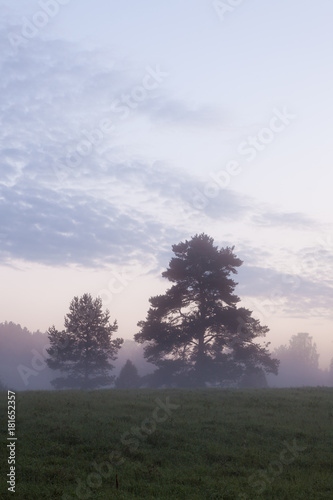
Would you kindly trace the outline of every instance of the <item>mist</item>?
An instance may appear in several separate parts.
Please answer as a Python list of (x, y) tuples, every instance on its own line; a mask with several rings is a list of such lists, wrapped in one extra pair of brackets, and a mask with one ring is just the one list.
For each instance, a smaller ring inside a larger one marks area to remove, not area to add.
[[(26, 328), (12, 322), (0, 323), (0, 383), (5, 387), (19, 391), (40, 390), (54, 390), (50, 382), (60, 374), (55, 370), (50, 370), (45, 361), (48, 356), (47, 350), (49, 343), (47, 334), (39, 331), (31, 332)], [(279, 372), (277, 376), (270, 374), (265, 375), (269, 387), (333, 386), (333, 362), (328, 370), (321, 370), (318, 365), (319, 357), (316, 346), (312, 341), (312, 337), (306, 333), (300, 333), (291, 337), (288, 345), (283, 345), (273, 351), (272, 355), (280, 360)], [(149, 385), (160, 387), (168, 385), (166, 380), (159, 376), (154, 377), (155, 366), (147, 362), (144, 356), (144, 347), (133, 340), (125, 340), (116, 360), (112, 362), (114, 368), (110, 374), (118, 378), (120, 372), (127, 360), (131, 361), (137, 369), (142, 381), (141, 387)], [(253, 378), (244, 386), (249, 387), (262, 387), (266, 385), (258, 382), (259, 378)]]
[[(50, 346), (47, 334), (39, 331), (31, 332), (26, 328), (12, 322), (0, 323), (0, 383), (6, 387), (17, 391), (36, 390), (54, 390), (51, 381), (61, 374), (60, 373), (48, 367), (45, 360), (49, 357), (46, 349)], [(154, 371), (155, 367), (146, 361), (143, 356), (143, 347), (135, 342), (127, 339), (120, 351), (117, 359), (112, 363), (114, 367), (111, 374), (117, 377), (122, 367), (128, 358), (137, 366), (140, 377)]]

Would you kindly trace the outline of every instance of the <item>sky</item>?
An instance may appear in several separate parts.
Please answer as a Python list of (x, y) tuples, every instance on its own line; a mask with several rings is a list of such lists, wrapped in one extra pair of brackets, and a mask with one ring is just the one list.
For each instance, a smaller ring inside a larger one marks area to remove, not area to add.
[(262, 0), (177, 0), (163, 1), (68, 0), (1, 0), (0, 27), (1, 90), (0, 95), (0, 274), (0, 322), (12, 321), (33, 330), (46, 331), (52, 324), (61, 329), (72, 298), (87, 293), (100, 297), (119, 325), (118, 335), (130, 340), (138, 330), (137, 322), (146, 318), (150, 297), (162, 293), (170, 286), (161, 276), (172, 256), (172, 245), (205, 231), (219, 247), (234, 246), (234, 253), (244, 261), (236, 278), (241, 304), (253, 311), (253, 315), (270, 328), (267, 338), (273, 348), (286, 343), (292, 335), (307, 331), (319, 347), (321, 367), (327, 367), (333, 355), (332, 300), (333, 271), (332, 198), (332, 154), (331, 149), (333, 73), (331, 61), (333, 2), (324, 0), (317, 4), (309, 0), (269, 2)]

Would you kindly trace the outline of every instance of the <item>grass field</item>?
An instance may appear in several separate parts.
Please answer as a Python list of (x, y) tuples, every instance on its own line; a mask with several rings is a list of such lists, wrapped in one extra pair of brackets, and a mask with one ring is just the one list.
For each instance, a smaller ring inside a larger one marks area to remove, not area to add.
[(1, 461), (0, 498), (12, 498), (32, 500), (53, 499), (114, 499), (245, 500), (260, 499), (324, 500), (333, 499), (333, 388), (302, 388), (296, 389), (228, 390), (108, 390), (89, 392), (70, 391), (38, 392), (24, 392), (16, 394), (16, 494), (7, 491), (8, 456), (6, 415), (7, 411), (7, 393), (1, 393)]

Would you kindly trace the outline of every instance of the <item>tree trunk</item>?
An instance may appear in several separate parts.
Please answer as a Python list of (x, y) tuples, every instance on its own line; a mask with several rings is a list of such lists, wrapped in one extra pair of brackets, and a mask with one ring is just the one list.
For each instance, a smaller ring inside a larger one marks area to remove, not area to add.
[(206, 380), (205, 371), (205, 352), (204, 337), (204, 333), (202, 332), (199, 337), (198, 348), (198, 352), (197, 359), (195, 365), (196, 379), (196, 383), (198, 387), (205, 387)]
[(87, 358), (85, 360), (85, 370), (84, 374), (83, 389), (86, 390), (88, 389), (89, 374)]
[(199, 325), (198, 346), (198, 354), (195, 367), (197, 383), (198, 387), (205, 387), (206, 379), (204, 366), (205, 364), (205, 346), (204, 342), (205, 328), (205, 322), (207, 311), (206, 313), (205, 300), (205, 296), (204, 291), (201, 287), (200, 292), (200, 303), (199, 307), (200, 315)]

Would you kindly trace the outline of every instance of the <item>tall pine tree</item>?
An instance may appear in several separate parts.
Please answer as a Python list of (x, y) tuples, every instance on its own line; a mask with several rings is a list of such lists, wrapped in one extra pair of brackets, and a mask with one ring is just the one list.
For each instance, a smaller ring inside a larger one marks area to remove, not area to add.
[(203, 386), (208, 382), (214, 384), (223, 384), (237, 383), (249, 369), (261, 368), (268, 372), (277, 373), (278, 361), (271, 358), (267, 348), (269, 344), (261, 346), (253, 341), (259, 336), (264, 337), (269, 328), (260, 325), (259, 321), (252, 318), (250, 310), (236, 306), (240, 299), (234, 292), (236, 284), (229, 275), (237, 273), (237, 269), (242, 263), (230, 247), (218, 249), (212, 238), (205, 234), (195, 235), (190, 241), (182, 242), (172, 247), (175, 256), (171, 260), (168, 269), (161, 275), (173, 284), (165, 294), (150, 298), (150, 307), (146, 320), (137, 323), (141, 330), (135, 336), (135, 340), (140, 343), (147, 343), (145, 347), (145, 357), (159, 368), (155, 376), (164, 378), (166, 383), (189, 386)]

